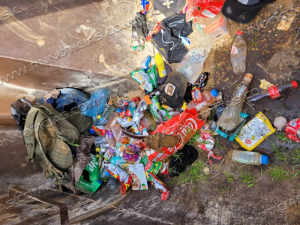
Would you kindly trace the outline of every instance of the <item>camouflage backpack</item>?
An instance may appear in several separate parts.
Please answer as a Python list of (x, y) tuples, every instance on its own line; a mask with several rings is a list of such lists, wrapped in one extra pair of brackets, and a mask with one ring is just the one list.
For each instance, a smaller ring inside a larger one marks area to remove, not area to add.
[[(57, 182), (62, 183), (68, 182), (68, 178), (66, 170), (73, 165), (73, 157), (71, 149), (68, 144), (71, 145), (78, 142), (80, 131), (65, 118), (50, 105), (51, 104), (38, 104), (30, 109), (26, 119), (24, 131), (24, 139), (28, 153), (27, 160), (33, 161), (34, 158), (43, 169), (44, 174), (46, 178), (55, 178)], [(90, 121), (87, 120), (89, 125), (90, 125)], [(79, 120), (78, 123), (83, 122)]]

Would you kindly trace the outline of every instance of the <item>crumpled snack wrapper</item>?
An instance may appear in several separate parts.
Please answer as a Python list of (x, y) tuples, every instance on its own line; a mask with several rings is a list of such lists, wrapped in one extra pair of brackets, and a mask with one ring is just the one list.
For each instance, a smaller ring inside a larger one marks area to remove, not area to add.
[(268, 90), (268, 88), (273, 86), (275, 85), (269, 82), (264, 79), (263, 79), (259, 81), (261, 82), (261, 83), (259, 87), (262, 89), (267, 90)]
[(180, 141), (176, 146), (172, 147), (162, 147), (162, 152), (156, 152), (148, 156), (149, 160), (154, 161), (162, 161), (166, 159), (173, 154), (182, 148), (201, 127), (206, 123), (197, 117), (198, 115), (196, 109), (186, 109), (185, 111), (158, 126), (154, 133), (161, 133), (176, 136), (178, 137)]
[(121, 185), (120, 189), (122, 194), (125, 194), (126, 192), (132, 184), (132, 176), (130, 175), (124, 170), (115, 165), (111, 164), (105, 164), (105, 168), (106, 167), (108, 172), (114, 177), (118, 179), (120, 181)]
[(274, 133), (276, 131), (273, 127), (271, 123), (265, 115), (261, 112), (260, 112), (243, 127), (238, 135), (235, 139), (243, 148), (249, 151), (250, 151), (257, 147), (264, 140), (270, 135)]
[(157, 176), (152, 173), (150, 173), (146, 172), (147, 179), (149, 180), (154, 187), (162, 193), (161, 198), (162, 200), (166, 201), (170, 194), (170, 192), (167, 187)]

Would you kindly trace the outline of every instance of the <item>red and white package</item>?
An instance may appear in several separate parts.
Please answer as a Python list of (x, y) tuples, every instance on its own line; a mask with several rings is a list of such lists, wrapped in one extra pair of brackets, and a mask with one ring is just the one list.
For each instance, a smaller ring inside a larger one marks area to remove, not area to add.
[(220, 160), (224, 157), (223, 156), (219, 157), (215, 155), (212, 151), (212, 150), (214, 146), (215, 141), (212, 135), (208, 133), (201, 133), (199, 137), (196, 139), (196, 143), (195, 143), (197, 147), (207, 152), (208, 154), (208, 159), (211, 166), (212, 164), (210, 157)]
[(197, 17), (203, 17), (210, 18), (214, 18), (221, 10), (225, 1), (226, 0), (188, 0), (186, 12), (186, 21), (188, 22), (193, 19)]
[(159, 125), (153, 133), (159, 133), (171, 135), (178, 137), (180, 141), (176, 146), (172, 147), (162, 147), (162, 152), (155, 152), (148, 156), (149, 160), (154, 161), (162, 161), (164, 160), (182, 148), (191, 138), (205, 123), (205, 122), (198, 118), (198, 114), (195, 108), (191, 109), (188, 109), (180, 114), (165, 122)]
[(286, 137), (287, 137), (293, 141), (298, 142), (296, 143), (300, 143), (300, 118), (292, 120), (288, 123), (285, 129)]
[(147, 173), (146, 171), (147, 180), (148, 179), (154, 187), (162, 193), (161, 198), (162, 200), (166, 201), (170, 194), (170, 192), (167, 187), (157, 176), (150, 172), (151, 173)]

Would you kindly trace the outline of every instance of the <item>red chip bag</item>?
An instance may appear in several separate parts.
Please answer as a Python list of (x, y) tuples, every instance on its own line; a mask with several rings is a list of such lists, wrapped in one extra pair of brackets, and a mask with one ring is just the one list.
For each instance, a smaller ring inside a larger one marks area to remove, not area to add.
[(176, 146), (172, 147), (162, 147), (162, 152), (156, 152), (148, 156), (149, 160), (154, 161), (162, 161), (164, 160), (182, 148), (191, 138), (195, 133), (197, 131), (206, 123), (198, 118), (196, 109), (192, 109), (188, 109), (183, 112), (182, 113), (163, 123), (158, 126), (154, 133), (161, 133), (176, 136), (179, 138), (180, 142)]
[(287, 137), (293, 141), (298, 142), (296, 143), (300, 143), (299, 130), (300, 132), (300, 118), (298, 119), (294, 119), (288, 123), (285, 129), (285, 131), (286, 137)]
[(226, 0), (188, 0), (188, 2), (186, 12), (186, 21), (188, 22), (196, 17), (199, 17), (214, 18), (221, 10), (225, 1)]

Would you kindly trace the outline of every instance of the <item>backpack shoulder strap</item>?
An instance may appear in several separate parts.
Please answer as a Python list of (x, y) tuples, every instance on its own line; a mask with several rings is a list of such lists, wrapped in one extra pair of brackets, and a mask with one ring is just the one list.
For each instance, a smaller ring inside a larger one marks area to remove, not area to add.
[(29, 112), (26, 118), (26, 120), (24, 130), (24, 139), (26, 146), (28, 154), (27, 158), (28, 160), (32, 160), (34, 156), (35, 146), (36, 148), (35, 134), (35, 130), (34, 128), (35, 124), (35, 120), (37, 115), (39, 111), (39, 109), (32, 107)]

